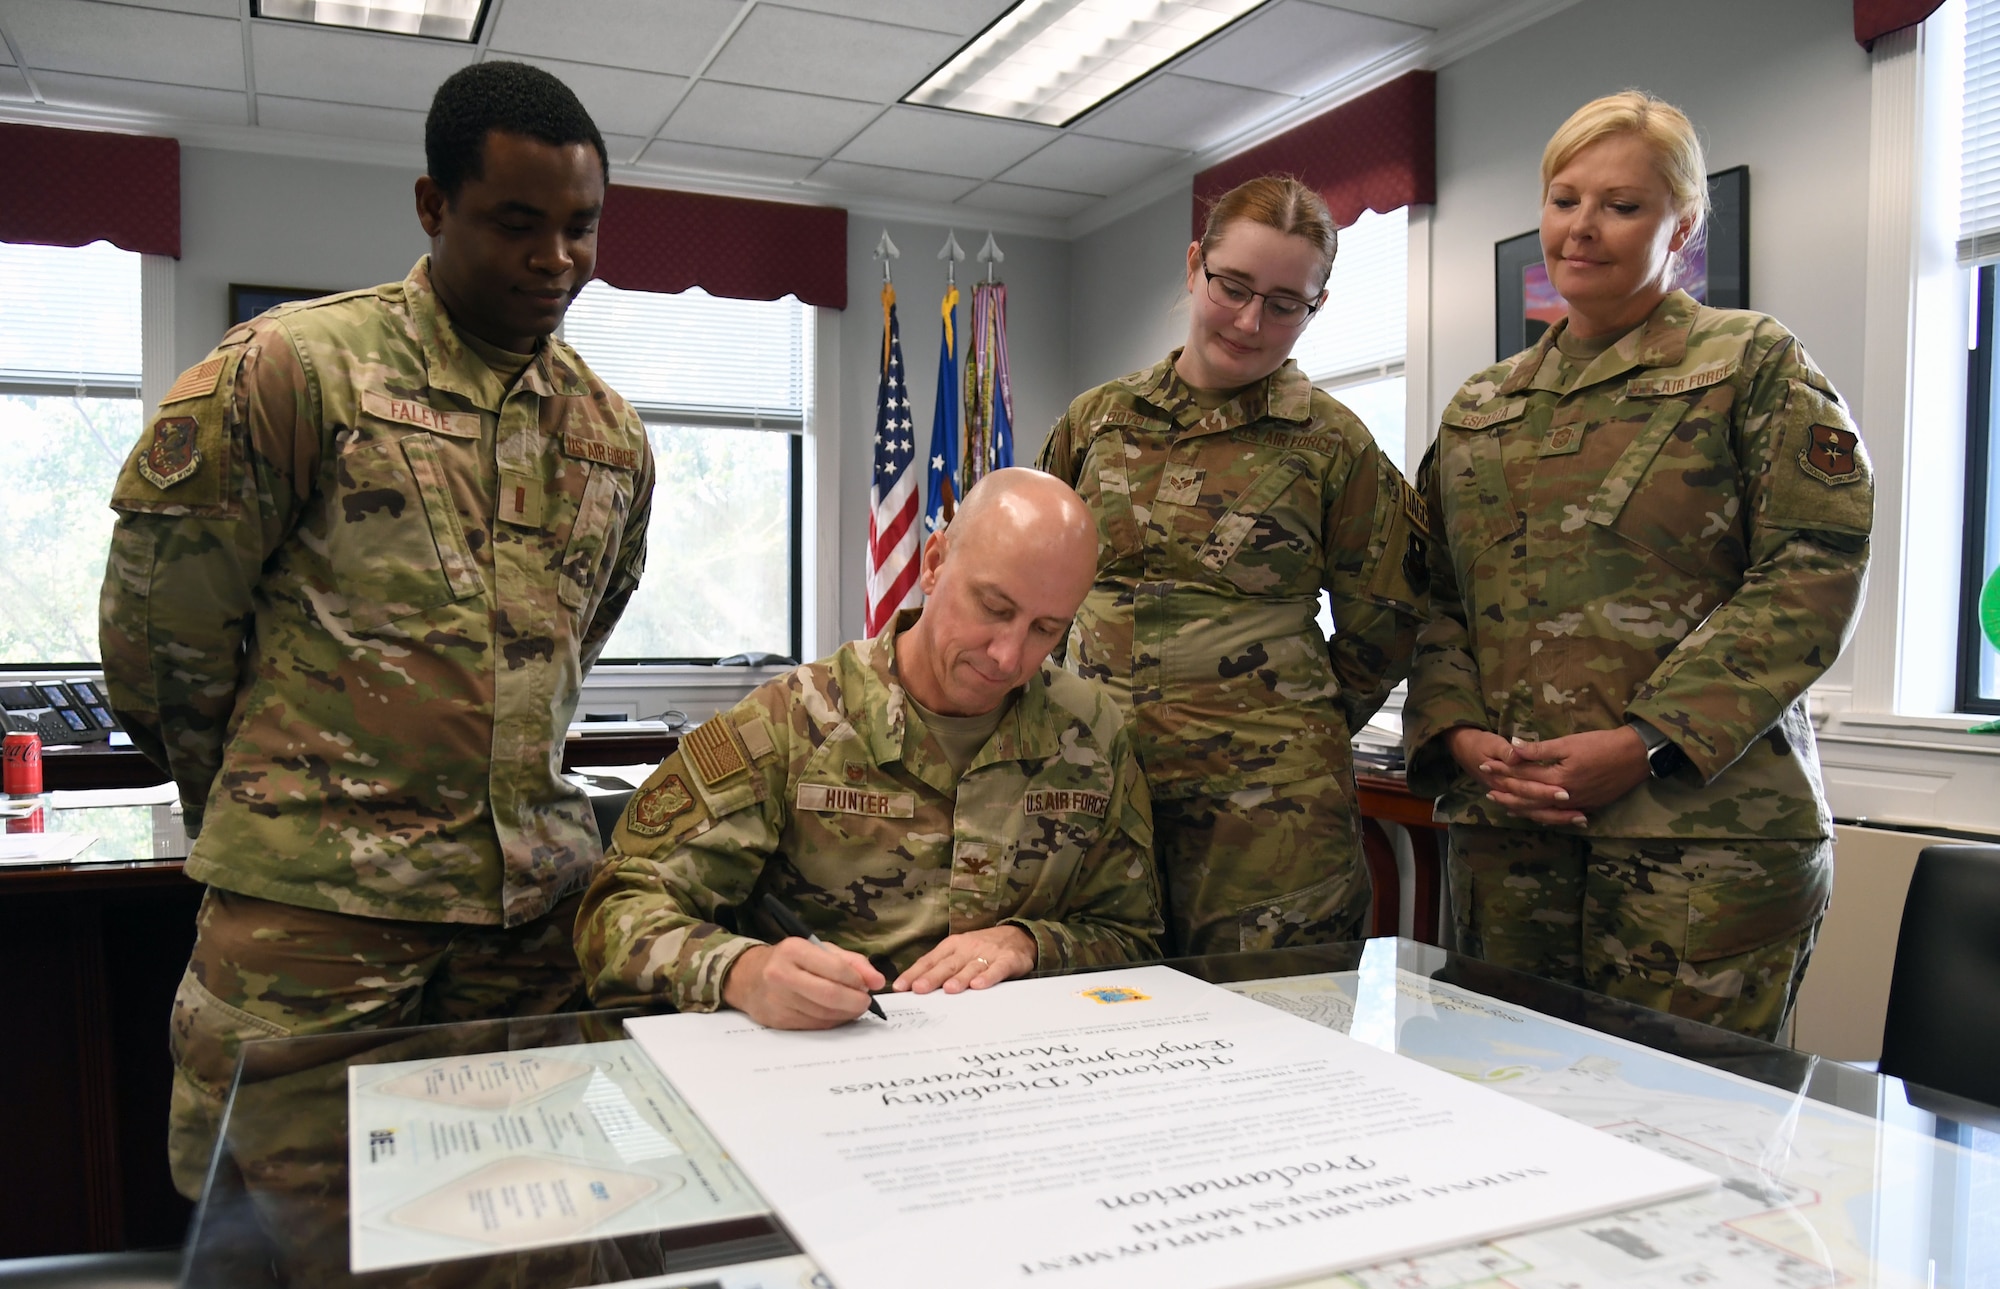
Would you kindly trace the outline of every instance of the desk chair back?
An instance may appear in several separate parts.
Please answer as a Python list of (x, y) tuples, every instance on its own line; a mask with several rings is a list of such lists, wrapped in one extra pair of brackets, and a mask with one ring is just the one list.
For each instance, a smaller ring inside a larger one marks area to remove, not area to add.
[(607, 849), (614, 828), (635, 791), (592, 796), (591, 801), (601, 842)]
[(2000, 845), (1937, 845), (1924, 848), (1914, 871), (1901, 921), (1888, 1002), (1880, 1072), (1989, 1105), (2000, 1105)]

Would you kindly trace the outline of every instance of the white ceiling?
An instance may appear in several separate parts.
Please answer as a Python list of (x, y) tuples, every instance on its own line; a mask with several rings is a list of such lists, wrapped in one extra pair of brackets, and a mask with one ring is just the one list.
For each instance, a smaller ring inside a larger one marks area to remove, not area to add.
[(471, 60), (514, 57), (546, 66), (575, 90), (607, 138), (616, 181), (840, 204), (858, 211), (1075, 236), (1165, 192), (1198, 169), (1413, 67), (1437, 67), (1576, 0), (1274, 0), (1062, 130), (899, 104), (897, 100), (1012, 4), (1012, 0), (494, 0), (476, 45), (342, 31), (250, 18), (250, 0), (0, 0), (0, 119), (142, 130), (175, 135), (188, 145), (420, 165), (423, 113), (438, 82)]

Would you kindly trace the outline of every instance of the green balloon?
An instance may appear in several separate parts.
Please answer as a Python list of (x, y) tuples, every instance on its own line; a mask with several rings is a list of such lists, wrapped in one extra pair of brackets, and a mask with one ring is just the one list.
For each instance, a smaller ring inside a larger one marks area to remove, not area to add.
[(1996, 649), (2000, 649), (2000, 568), (1996, 568), (1985, 584), (1981, 594), (1979, 608), (1981, 625), (1985, 635)]

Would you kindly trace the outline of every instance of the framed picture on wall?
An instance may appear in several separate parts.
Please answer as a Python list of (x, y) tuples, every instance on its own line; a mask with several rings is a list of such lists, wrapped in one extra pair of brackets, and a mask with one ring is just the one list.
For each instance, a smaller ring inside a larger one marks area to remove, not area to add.
[[(1677, 257), (1672, 286), (1715, 308), (1749, 308), (1749, 178), (1747, 165), (1709, 175), (1710, 214), (1703, 227)], [(1495, 243), (1496, 360), (1502, 360), (1534, 344), (1567, 309), (1550, 284), (1537, 230)]]
[(229, 318), (226, 326), (233, 327), (249, 320), (277, 305), (298, 300), (314, 299), (334, 292), (329, 290), (231, 283), (229, 287)]

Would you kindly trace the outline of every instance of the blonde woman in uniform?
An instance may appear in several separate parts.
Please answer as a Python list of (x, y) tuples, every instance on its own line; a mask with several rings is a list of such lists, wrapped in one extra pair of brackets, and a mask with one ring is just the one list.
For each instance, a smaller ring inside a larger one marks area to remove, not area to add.
[[(1138, 752), (1153, 791), (1157, 850), (1168, 894), (1169, 941), (1181, 953), (1227, 952), (1360, 937), (1371, 894), (1360, 850), (1349, 740), (1404, 674), (1425, 605), (1420, 504), (1356, 416), (1311, 383), (1288, 357), (1311, 316), (1324, 306), (1336, 232), (1320, 197), (1292, 179), (1264, 176), (1218, 198), (1185, 260), (1188, 341), (1156, 365), (1080, 395), (1050, 432), (1039, 466), (1072, 484), (1092, 508), (1101, 538), (1096, 584), (1074, 620), (1065, 665), (1108, 686), (1130, 710)], [(1321, 590), (1330, 593), (1336, 630), (1330, 641), (1315, 623)]]
[(1869, 467), (1845, 404), (1789, 331), (1764, 314), (1706, 308), (1670, 286), (1675, 262), (1706, 214), (1705, 160), (1688, 118), (1664, 102), (1631, 90), (1586, 104), (1551, 139), (1543, 155), (1541, 239), (1551, 280), (1569, 311), (1535, 346), (1472, 377), (1451, 401), (1420, 477), (1438, 532), (1431, 579), (1437, 617), (1423, 635), (1405, 714), (1412, 791), (1439, 797), (1438, 817), (1450, 823), (1449, 875), (1458, 948), (1494, 962), (1770, 1039), (1782, 1032), (1831, 890), (1830, 822), (1803, 693), (1839, 655), (1861, 600), (1871, 520)]

